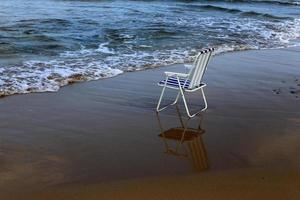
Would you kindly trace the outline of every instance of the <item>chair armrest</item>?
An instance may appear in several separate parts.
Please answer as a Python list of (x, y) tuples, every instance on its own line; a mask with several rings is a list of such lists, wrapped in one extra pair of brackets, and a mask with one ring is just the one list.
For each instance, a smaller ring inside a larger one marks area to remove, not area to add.
[(181, 73), (174, 72), (170, 72), (166, 71), (165, 74), (166, 76), (171, 77), (169, 76), (174, 76), (179, 77), (186, 78), (190, 75), (189, 74)]

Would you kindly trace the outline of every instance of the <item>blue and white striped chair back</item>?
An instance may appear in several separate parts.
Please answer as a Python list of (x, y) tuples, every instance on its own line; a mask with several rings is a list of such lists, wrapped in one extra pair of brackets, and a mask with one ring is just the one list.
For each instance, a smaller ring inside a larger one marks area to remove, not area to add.
[(190, 81), (189, 89), (192, 89), (200, 85), (204, 74), (205, 72), (210, 59), (213, 51), (214, 51), (214, 48), (207, 48), (209, 49), (202, 50), (197, 56), (195, 60), (192, 68), (189, 73), (189, 78), (188, 78)]

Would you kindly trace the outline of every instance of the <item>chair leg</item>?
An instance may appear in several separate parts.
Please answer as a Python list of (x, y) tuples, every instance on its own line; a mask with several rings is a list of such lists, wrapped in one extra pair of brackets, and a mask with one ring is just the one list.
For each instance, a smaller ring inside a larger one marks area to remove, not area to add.
[(163, 108), (159, 108), (164, 94), (166, 87), (163, 87), (161, 94), (159, 99), (158, 104), (156, 108), (156, 111), (159, 112), (163, 110), (164, 109), (165, 109), (165, 107)]
[(171, 105), (175, 105), (178, 101), (180, 95), (180, 91), (179, 90), (175, 100)]
[(206, 110), (208, 106), (207, 103), (206, 97), (204, 92), (204, 88), (201, 88), (202, 95), (205, 105), (205, 106), (202, 110), (202, 111)]
[(184, 103), (185, 108), (187, 113), (190, 118), (194, 117), (194, 113), (193, 115), (191, 115), (187, 104), (183, 90), (181, 88), (180, 92), (181, 91), (182, 98)]
[(206, 110), (207, 108), (207, 102), (204, 92), (203, 88), (201, 88), (202, 96), (205, 104), (204, 108), (203, 108), (199, 111), (193, 114), (190, 114), (190, 113), (186, 100), (184, 93), (184, 92), (181, 88), (180, 90), (181, 94), (184, 104), (186, 111), (189, 117), (191, 118), (195, 116), (201, 112)]
[(158, 103), (156, 110), (158, 112), (159, 112), (165, 109), (171, 105), (175, 105), (178, 101), (180, 94), (180, 90), (178, 93), (173, 103), (167, 105), (161, 108), (160, 109), (161, 102), (163, 98), (163, 97), (166, 87), (163, 87)]

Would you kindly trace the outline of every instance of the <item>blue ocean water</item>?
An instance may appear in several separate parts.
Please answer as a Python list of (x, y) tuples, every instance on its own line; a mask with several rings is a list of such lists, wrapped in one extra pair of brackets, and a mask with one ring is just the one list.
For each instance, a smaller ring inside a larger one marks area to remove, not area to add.
[(0, 96), (22, 93), (50, 91), (56, 91), (62, 86), (74, 81), (84, 81), (116, 76), (120, 73), (162, 66), (167, 64), (180, 63), (191, 61), (194, 55), (201, 49), (207, 47), (213, 47), (217, 49), (216, 53), (231, 51), (253, 49), (278, 48), (299, 45), (300, 29), (300, 0), (170, 0), (160, 1), (118, 0), (114, 1), (100, 0), (0, 0)]

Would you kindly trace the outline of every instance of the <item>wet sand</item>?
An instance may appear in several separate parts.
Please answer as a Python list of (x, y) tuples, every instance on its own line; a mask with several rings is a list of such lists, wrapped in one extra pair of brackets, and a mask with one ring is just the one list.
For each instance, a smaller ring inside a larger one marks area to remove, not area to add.
[[(183, 71), (183, 65), (176, 65), (121, 75), (115, 78), (72, 85), (62, 88), (58, 93), (44, 93), (12, 96), (0, 99), (0, 197), (6, 199), (52, 199), (140, 199), (142, 194), (144, 199), (183, 199), (187, 197), (194, 200), (203, 197), (211, 199), (248, 199), (252, 198), (299, 199), (300, 169), (300, 55), (300, 48), (238, 52), (215, 56), (210, 64), (204, 80), (208, 85), (206, 91), (209, 107), (203, 115), (202, 127), (206, 131), (201, 136), (201, 149), (206, 151), (209, 168), (200, 172), (194, 168), (189, 159), (166, 154), (164, 143), (158, 135), (161, 131), (154, 111), (161, 88), (155, 85), (162, 77), (163, 71)], [(171, 108), (159, 115), (165, 129), (180, 126), (175, 108)], [(193, 94), (190, 98), (193, 109), (201, 106), (200, 98)], [(166, 101), (171, 101), (174, 93), (170, 92)], [(181, 102), (179, 102), (181, 114), (185, 115)], [(189, 124), (195, 128), (197, 119)]]

